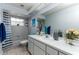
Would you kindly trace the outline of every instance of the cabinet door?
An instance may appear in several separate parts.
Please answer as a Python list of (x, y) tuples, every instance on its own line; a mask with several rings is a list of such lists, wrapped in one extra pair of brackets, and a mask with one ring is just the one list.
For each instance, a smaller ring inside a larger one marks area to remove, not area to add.
[(47, 53), (50, 55), (58, 55), (58, 51), (48, 46), (47, 47)]
[(33, 49), (34, 51), (33, 46), (33, 42), (30, 42), (28, 39), (28, 49), (33, 56)]
[(44, 51), (35, 45), (34, 46), (34, 55), (45, 55), (45, 51)]
[(42, 43), (35, 40), (34, 39), (34, 44), (40, 48), (45, 51), (45, 44)]

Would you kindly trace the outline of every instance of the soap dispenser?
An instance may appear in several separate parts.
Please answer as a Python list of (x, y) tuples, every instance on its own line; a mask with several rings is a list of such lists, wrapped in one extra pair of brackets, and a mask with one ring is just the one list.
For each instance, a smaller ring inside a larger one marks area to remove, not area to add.
[(58, 32), (54, 31), (53, 36), (54, 40), (58, 40)]

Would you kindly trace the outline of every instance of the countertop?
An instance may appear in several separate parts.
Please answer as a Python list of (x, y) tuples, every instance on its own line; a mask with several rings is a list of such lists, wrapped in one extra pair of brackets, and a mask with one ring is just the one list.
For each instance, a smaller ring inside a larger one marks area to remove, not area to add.
[(35, 35), (29, 35), (29, 37), (34, 38), (36, 40), (48, 45), (55, 48), (59, 50), (67, 53), (73, 55), (79, 55), (79, 46), (74, 46), (67, 44), (64, 38), (59, 38), (59, 40), (58, 41), (54, 40), (52, 36), (49, 36), (47, 39), (45, 36)]

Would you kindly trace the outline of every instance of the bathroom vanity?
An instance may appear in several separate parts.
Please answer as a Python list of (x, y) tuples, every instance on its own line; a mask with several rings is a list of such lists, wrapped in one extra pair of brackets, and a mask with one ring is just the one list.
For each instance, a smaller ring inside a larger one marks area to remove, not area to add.
[(29, 35), (28, 38), (28, 49), (32, 55), (79, 55), (79, 46), (72, 46), (66, 43), (64, 39), (65, 38), (59, 38), (59, 40), (57, 41), (52, 38), (54, 37), (49, 36), (47, 39), (45, 36), (35, 35)]

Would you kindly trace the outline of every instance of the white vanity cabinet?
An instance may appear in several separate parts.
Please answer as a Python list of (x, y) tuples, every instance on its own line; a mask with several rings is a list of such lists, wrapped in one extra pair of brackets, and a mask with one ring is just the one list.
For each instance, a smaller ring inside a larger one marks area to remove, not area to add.
[(28, 42), (28, 48), (29, 50), (32, 55), (46, 55), (44, 54), (48, 55), (46, 54), (51, 55), (58, 55), (58, 51), (54, 49), (43, 43), (36, 40), (34, 40), (34, 39), (29, 37)]
[[(32, 55), (71, 55), (69, 53), (65, 52), (66, 51), (59, 49), (61, 48), (55, 48), (56, 45), (51, 45), (49, 44), (50, 42), (53, 43), (53, 40), (52, 42), (50, 41), (49, 43), (47, 40), (43, 39), (38, 39), (40, 38), (35, 36), (34, 38), (33, 36), (31, 37), (32, 36), (28, 37), (28, 49)], [(57, 40), (56, 42), (54, 42), (54, 44), (57, 42), (60, 44)], [(45, 41), (44, 42), (44, 40), (45, 40)]]
[(54, 49), (51, 47), (47, 46), (46, 50), (48, 51), (46, 51), (48, 55), (58, 55), (58, 51)]
[(49, 46), (41, 42), (36, 40), (33, 38), (29, 37), (28, 40), (28, 49), (32, 55), (65, 55), (65, 54), (60, 52), (60, 51), (55, 49), (55, 48)]

